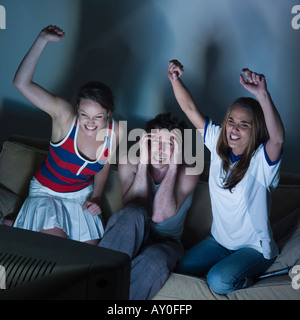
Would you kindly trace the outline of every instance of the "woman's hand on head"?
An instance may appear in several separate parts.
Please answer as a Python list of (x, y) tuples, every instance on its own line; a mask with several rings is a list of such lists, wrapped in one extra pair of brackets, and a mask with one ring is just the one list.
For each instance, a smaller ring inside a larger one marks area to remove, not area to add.
[(267, 86), (266, 82), (265, 77), (263, 74), (259, 74), (248, 69), (249, 68), (244, 68), (241, 72), (245, 75), (245, 79), (241, 73), (240, 76), (240, 82), (245, 89), (257, 97), (261, 94), (265, 94), (267, 90)]
[(49, 42), (57, 42), (61, 40), (65, 36), (65, 32), (57, 26), (49, 25), (40, 32), (39, 37), (44, 39), (48, 41)]

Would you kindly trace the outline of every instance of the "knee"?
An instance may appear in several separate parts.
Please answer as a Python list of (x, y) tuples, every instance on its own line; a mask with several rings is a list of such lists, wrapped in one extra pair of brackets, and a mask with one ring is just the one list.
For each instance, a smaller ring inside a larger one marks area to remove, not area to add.
[(236, 280), (234, 276), (227, 272), (221, 272), (223, 271), (218, 268), (212, 267), (208, 273), (207, 276), (207, 281), (209, 286), (215, 293), (224, 295), (229, 293), (235, 290), (235, 284)]
[(252, 284), (252, 279), (244, 277), (240, 278), (235, 275), (231, 274), (228, 272), (223, 272), (214, 267), (212, 268), (211, 268), (207, 275), (207, 282), (209, 286), (215, 293), (223, 295), (248, 286)]
[(147, 211), (144, 207), (136, 205), (130, 205), (125, 207), (122, 214), (123, 218), (124, 219), (128, 221), (134, 225), (140, 226), (141, 227), (148, 224), (149, 218)]
[(208, 273), (207, 276), (207, 282), (211, 290), (212, 289), (215, 293), (220, 294), (226, 294), (232, 291), (231, 280), (227, 276), (216, 270), (215, 271), (213, 267)]
[(111, 224), (115, 224), (117, 222), (121, 223), (128, 222), (133, 223), (133, 224), (145, 221), (148, 217), (146, 209), (141, 206), (133, 205), (128, 205), (123, 208), (111, 216), (108, 222)]
[(146, 208), (140, 205), (134, 204), (128, 204), (130, 205), (126, 205), (122, 210), (121, 208), (121, 212), (128, 214), (129, 212), (131, 216), (138, 216), (136, 217), (142, 216), (144, 217), (148, 216)]

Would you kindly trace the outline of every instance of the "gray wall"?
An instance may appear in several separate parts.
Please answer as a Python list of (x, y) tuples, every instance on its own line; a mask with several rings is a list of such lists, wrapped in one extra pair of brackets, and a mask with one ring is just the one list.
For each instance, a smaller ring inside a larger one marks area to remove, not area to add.
[(56, 24), (65, 30), (67, 36), (58, 43), (49, 44), (42, 56), (36, 71), (35, 80), (50, 91), (72, 101), (80, 84), (94, 79), (106, 82), (112, 89), (116, 97), (116, 117), (121, 120), (128, 120), (128, 128), (143, 127), (144, 122), (157, 113), (170, 111), (186, 119), (176, 104), (166, 73), (168, 61), (177, 57), (185, 66), (184, 80), (192, 92), (198, 105), (217, 122), (221, 121), (227, 107), (236, 97), (248, 95), (239, 83), (239, 73), (244, 66), (266, 75), (269, 90), (284, 122), (286, 133), (282, 170), (300, 173), (300, 132), (298, 123), (300, 118), (300, 58), (300, 31), (292, 28), (291, 22), (294, 15), (290, 12), (297, 1), (275, 0), (90, 0), (2, 0), (0, 4), (6, 8), (6, 29), (0, 31), (0, 145), (10, 134), (20, 134), (45, 138), (50, 138), (51, 126), (50, 118), (30, 104), (12, 85), (13, 76), (20, 62), (41, 29), (49, 24)]

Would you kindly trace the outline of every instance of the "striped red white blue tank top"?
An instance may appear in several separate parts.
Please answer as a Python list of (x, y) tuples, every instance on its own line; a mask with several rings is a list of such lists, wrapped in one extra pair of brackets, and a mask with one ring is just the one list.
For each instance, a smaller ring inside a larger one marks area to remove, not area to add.
[(49, 151), (44, 163), (35, 173), (35, 178), (43, 185), (57, 192), (73, 192), (83, 189), (91, 183), (93, 176), (103, 168), (111, 151), (113, 141), (114, 123), (114, 119), (108, 120), (107, 132), (103, 146), (99, 156), (95, 161), (90, 161), (82, 157), (77, 148), (78, 120), (75, 116), (72, 125), (66, 137), (60, 142), (56, 144), (50, 143)]

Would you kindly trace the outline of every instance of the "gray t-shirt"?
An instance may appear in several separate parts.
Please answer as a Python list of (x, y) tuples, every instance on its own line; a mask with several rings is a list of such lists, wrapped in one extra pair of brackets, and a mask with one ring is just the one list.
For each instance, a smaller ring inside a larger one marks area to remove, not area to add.
[[(163, 236), (170, 237), (176, 240), (180, 241), (183, 232), (184, 224), (186, 216), (188, 210), (191, 205), (193, 197), (193, 193), (192, 192), (186, 199), (181, 207), (175, 215), (162, 222), (158, 223), (151, 221), (151, 227), (159, 233), (163, 235)], [(155, 194), (158, 189), (160, 185), (156, 185), (152, 180), (152, 187), (154, 194)]]

